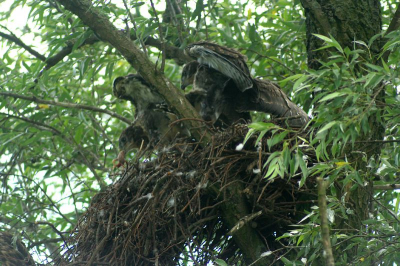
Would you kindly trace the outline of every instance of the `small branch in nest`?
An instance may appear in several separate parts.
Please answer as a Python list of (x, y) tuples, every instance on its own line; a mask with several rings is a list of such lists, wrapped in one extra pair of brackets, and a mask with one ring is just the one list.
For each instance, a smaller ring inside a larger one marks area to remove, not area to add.
[(238, 150), (232, 151), (234, 150), (224, 150), (225, 152), (229, 152), (242, 153), (246, 155), (254, 155), (255, 157), (260, 156), (260, 154), (262, 155), (269, 156), (273, 153), (269, 152), (263, 152), (261, 148), (260, 151), (256, 152), (258, 151), (252, 151), (242, 150), (236, 151)]
[[(112, 222), (111, 222), (115, 211), (117, 208), (117, 206), (114, 206), (109, 216), (108, 223), (107, 227), (106, 234), (93, 252), (87, 264), (89, 266), (93, 264), (95, 259), (102, 249), (106, 242), (109, 238), (110, 237), (112, 232), (111, 228)], [(115, 205), (117, 205), (116, 203)]]
[(258, 211), (258, 212), (252, 214), (241, 218), (237, 224), (228, 232), (229, 235), (233, 235), (234, 234), (246, 224), (249, 222), (262, 214), (262, 211)]

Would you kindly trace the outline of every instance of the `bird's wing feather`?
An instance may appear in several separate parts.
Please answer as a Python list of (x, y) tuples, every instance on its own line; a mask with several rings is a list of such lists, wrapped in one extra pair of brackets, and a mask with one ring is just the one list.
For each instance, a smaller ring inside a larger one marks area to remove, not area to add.
[(245, 73), (241, 68), (225, 57), (207, 48), (197, 45), (193, 45), (195, 46), (190, 47), (188, 51), (189, 55), (197, 58), (198, 62), (202, 64), (206, 65), (220, 72), (226, 76), (232, 79), (241, 91), (244, 91), (251, 88), (253, 85), (252, 80), (248, 73)]
[(256, 111), (268, 112), (279, 117), (297, 117), (288, 120), (288, 124), (293, 127), (300, 127), (306, 124), (309, 120), (308, 116), (302, 109), (292, 102), (280, 88), (272, 82), (258, 79), (254, 79), (255, 83), (259, 91), (259, 95), (258, 106)]

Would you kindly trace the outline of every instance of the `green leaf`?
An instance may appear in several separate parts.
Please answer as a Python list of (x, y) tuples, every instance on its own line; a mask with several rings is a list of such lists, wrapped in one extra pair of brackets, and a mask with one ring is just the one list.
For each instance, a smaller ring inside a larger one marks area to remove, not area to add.
[(228, 266), (228, 265), (224, 260), (220, 259), (215, 259), (214, 263), (215, 262), (218, 266)]
[(305, 87), (303, 86), (304, 87), (299, 86), (305, 81), (309, 78), (308, 77), (304, 75), (305, 76), (303, 76), (296, 80), (296, 81), (293, 86), (293, 91), (296, 92), (297, 92), (303, 88)]
[(260, 131), (274, 129), (281, 128), (276, 125), (272, 123), (258, 122), (254, 122), (249, 125), (249, 128), (251, 128), (257, 131)]
[(197, 0), (196, 5), (196, 7), (192, 14), (191, 18), (192, 20), (196, 18), (197, 17), (201, 18), (201, 13), (204, 9), (204, 7), (203, 0)]
[(378, 74), (378, 73), (373, 72), (369, 74), (368, 73), (368, 77), (366, 83), (364, 84), (364, 88), (368, 87), (373, 88), (375, 88), (384, 78), (384, 76)]
[(335, 47), (340, 53), (344, 54), (344, 52), (342, 48), (339, 43), (335, 40), (333, 36), (330, 35), (330, 38), (327, 37), (322, 35), (316, 34), (312, 34), (315, 36), (325, 41), (328, 45), (323, 48)]
[(84, 125), (81, 125), (76, 129), (74, 139), (75, 137), (75, 142), (78, 144), (80, 144), (82, 138), (84, 133), (85, 127)]
[(321, 99), (320, 98), (319, 102), (323, 102), (329, 100), (339, 97), (346, 95), (348, 94), (345, 92), (335, 92), (330, 94), (329, 94), (325, 96)]
[(321, 129), (317, 132), (317, 136), (318, 134), (322, 134), (325, 131), (329, 129), (335, 125), (340, 123), (337, 121), (332, 121), (327, 124)]
[(289, 76), (289, 77), (284, 79), (279, 82), (281, 85), (281, 83), (285, 84), (289, 81), (293, 80), (297, 80), (303, 77), (306, 77), (307, 80), (308, 77), (306, 75), (302, 74), (294, 74), (296, 75)]
[(290, 131), (284, 131), (277, 134), (274, 134), (272, 137), (267, 140), (267, 144), (270, 150), (274, 145), (275, 145), (281, 142), (286, 136), (289, 132)]

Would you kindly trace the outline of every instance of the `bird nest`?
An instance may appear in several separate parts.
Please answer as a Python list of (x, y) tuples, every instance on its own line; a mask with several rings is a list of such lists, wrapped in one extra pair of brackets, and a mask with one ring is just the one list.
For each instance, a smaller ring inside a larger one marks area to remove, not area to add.
[[(298, 179), (294, 177), (289, 180), (278, 178), (271, 180), (264, 178), (267, 169), (258, 170), (273, 151), (264, 146), (255, 148), (256, 137), (251, 138), (242, 150), (236, 150), (237, 145), (242, 143), (248, 127), (236, 125), (214, 135), (211, 144), (202, 149), (193, 144), (186, 146), (184, 152), (181, 145), (159, 153), (155, 159), (132, 163), (124, 170), (119, 179), (105, 191), (101, 192), (94, 197), (88, 210), (80, 219), (76, 228), (70, 239), (70, 246), (65, 254), (62, 264), (83, 262), (95, 265), (180, 265), (192, 260), (198, 265), (204, 265), (219, 258), (231, 265), (243, 262), (243, 254), (239, 251), (240, 246), (232, 235), (236, 234), (231, 225), (239, 221), (245, 216), (251, 218), (246, 220), (272, 251), (282, 248), (282, 243), (275, 241), (276, 237), (287, 231), (289, 226), (297, 222), (305, 215), (303, 211), (305, 206), (309, 207), (316, 198), (312, 184), (307, 183), (299, 190)], [(243, 205), (234, 215), (227, 214), (232, 203), (234, 208)], [(283, 149), (276, 144), (275, 150)]]

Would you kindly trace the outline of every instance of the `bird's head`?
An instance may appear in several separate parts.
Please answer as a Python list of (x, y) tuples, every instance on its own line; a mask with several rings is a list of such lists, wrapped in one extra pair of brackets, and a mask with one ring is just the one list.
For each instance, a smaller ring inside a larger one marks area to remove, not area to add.
[(121, 133), (121, 134), (119, 138), (119, 147), (120, 151), (124, 151), (126, 153), (133, 149), (137, 149), (141, 147), (142, 146), (146, 146), (149, 142), (149, 140), (145, 131), (142, 126), (136, 125), (132, 125), (128, 127)]
[(120, 151), (117, 158), (113, 161), (118, 161), (117, 167), (124, 165), (126, 162), (125, 157), (128, 152), (133, 149), (138, 149), (142, 147), (146, 147), (148, 145), (149, 141), (148, 137), (144, 129), (139, 125), (132, 125), (128, 127), (121, 133), (121, 134), (119, 138), (119, 149)]
[(183, 90), (188, 86), (192, 84), (193, 84), (195, 75), (200, 64), (196, 61), (192, 61), (184, 66), (182, 71), (181, 78), (181, 89)]
[(137, 102), (150, 101), (148, 102), (160, 101), (158, 95), (154, 93), (150, 86), (148, 84), (143, 78), (143, 77), (138, 74), (130, 74), (123, 77), (118, 77), (114, 80), (113, 85), (113, 93), (117, 98), (131, 101), (134, 105)]
[(117, 97), (118, 99), (131, 100), (127, 92), (128, 76), (122, 76), (116, 78), (113, 83), (113, 95)]

